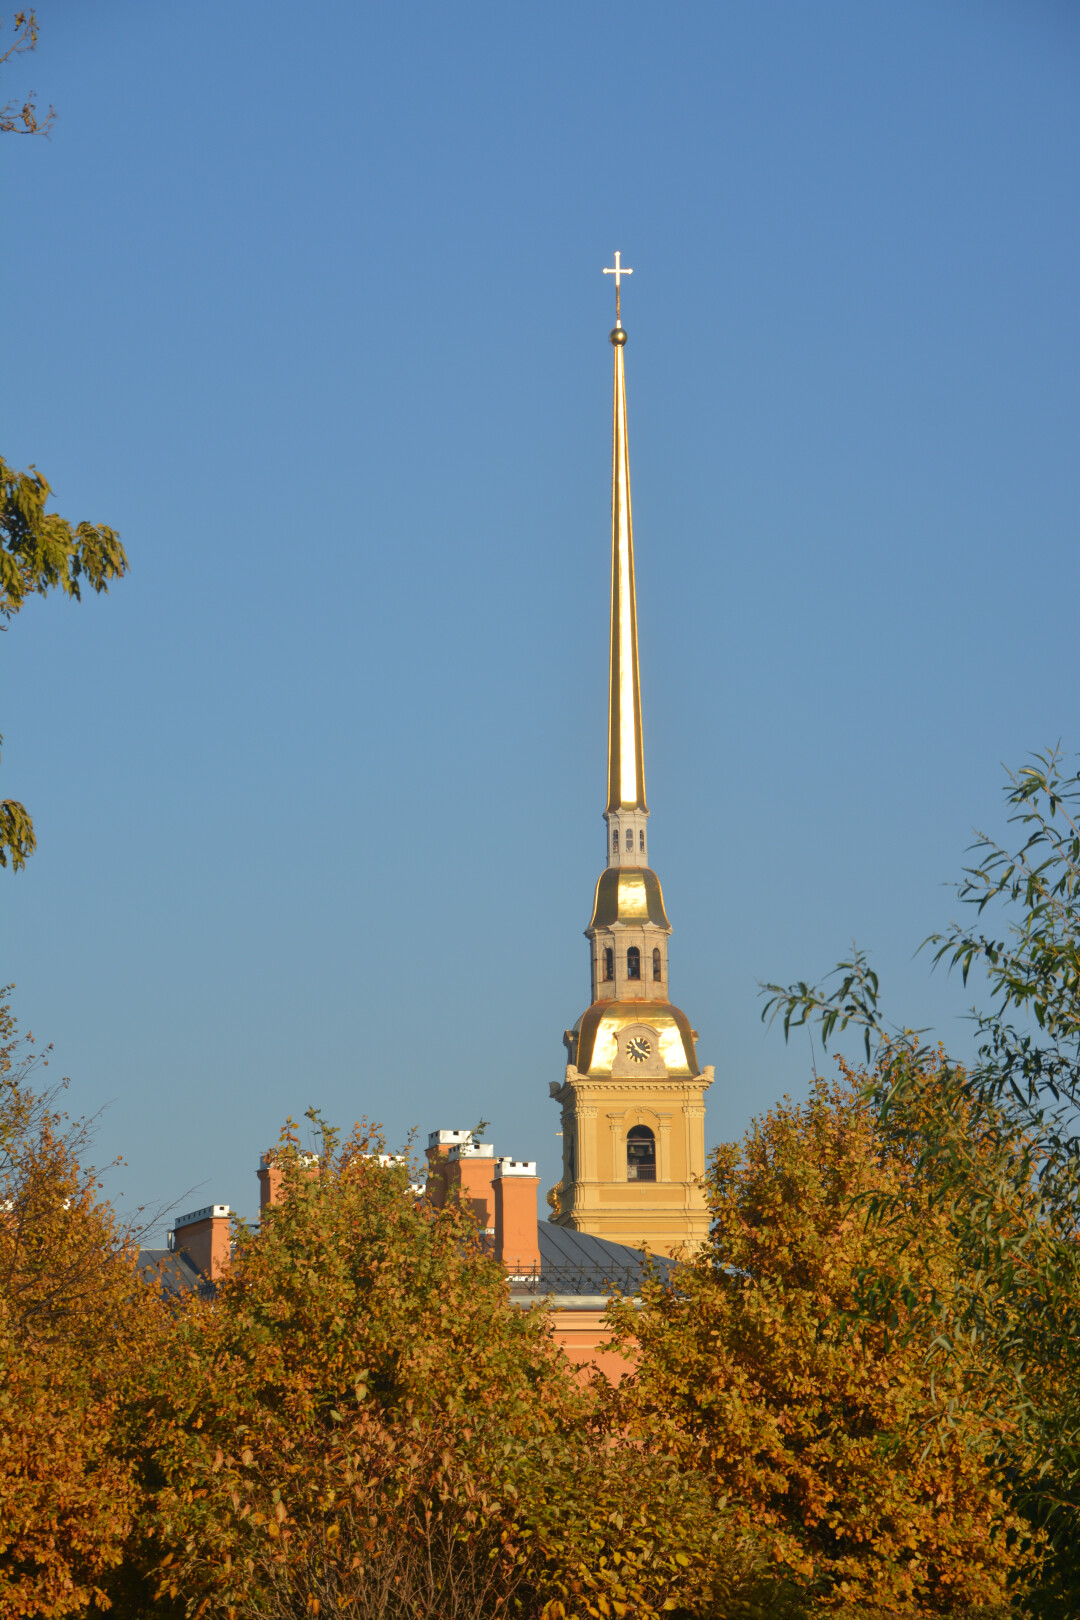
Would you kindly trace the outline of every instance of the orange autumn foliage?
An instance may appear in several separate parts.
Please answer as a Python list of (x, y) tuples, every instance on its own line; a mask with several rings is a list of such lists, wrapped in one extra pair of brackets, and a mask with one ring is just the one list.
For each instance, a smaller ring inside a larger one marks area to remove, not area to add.
[[(969, 1605), (1007, 1608), (1009, 1579), (1031, 1554), (1031, 1534), (1010, 1509), (989, 1455), (990, 1440), (963, 1396), (979, 1381), (978, 1351), (938, 1362), (930, 1350), (936, 1326), (930, 1297), (947, 1298), (959, 1257), (946, 1206), (929, 1198), (909, 1149), (887, 1137), (863, 1092), (867, 1078), (842, 1065), (837, 1082), (815, 1081), (806, 1105), (782, 1104), (754, 1124), (743, 1143), (723, 1145), (714, 1153), (707, 1180), (713, 1227), (705, 1251), (679, 1268), (671, 1287), (650, 1284), (645, 1312), (616, 1309), (617, 1332), (640, 1343), (639, 1365), (616, 1395), (624, 1422), (649, 1443), (703, 1474), (713, 1494), (756, 1539), (777, 1570), (791, 1573), (824, 1609), (915, 1615), (955, 1612)], [(863, 1283), (883, 1262), (905, 1282), (887, 1311), (867, 1315)], [(868, 1202), (873, 1195), (895, 1196), (888, 1222), (872, 1218)]]
[(154, 1317), (136, 1279), (133, 1248), (100, 1193), (96, 1178), (77, 1161), (86, 1131), (68, 1126), (49, 1093), (37, 1092), (30, 1082), (43, 1059), (18, 1037), (8, 1008), (0, 1008), (0, 1620), (25, 1616), (59, 1617), (84, 1611), (92, 1601), (106, 1602), (103, 1582), (121, 1562), (140, 1501), (132, 1464), (117, 1444), (118, 1382)]
[[(738, 1146), (718, 1150), (710, 1171), (713, 1241), (667, 1288), (650, 1284), (644, 1311), (627, 1302), (613, 1311), (618, 1335), (635, 1337), (641, 1361), (619, 1389), (578, 1383), (538, 1312), (511, 1307), (502, 1269), (483, 1251), (466, 1205), (434, 1209), (411, 1191), (409, 1165), (380, 1157), (381, 1142), (365, 1133), (325, 1142), (316, 1173), (291, 1129), (278, 1150), (283, 1194), (255, 1232), (239, 1227), (232, 1266), (213, 1296), (164, 1301), (136, 1278), (130, 1245), (58, 1120), (25, 1086), (9, 1090), (0, 1128), (10, 1207), (0, 1224), (0, 1617), (53, 1620), (111, 1605), (117, 1620), (265, 1617), (269, 1620), (593, 1620), (599, 1616), (793, 1620), (832, 1610), (859, 1616), (1005, 1612), (1009, 1574), (1021, 1569), (1031, 1538), (1007, 1506), (981, 1434), (963, 1402), (982, 1371), (974, 1359), (927, 1360), (930, 1291), (946, 1298), (961, 1263), (942, 1203), (928, 1199), (909, 1148), (884, 1134), (852, 1073), (816, 1087), (807, 1106), (777, 1108)], [(864, 1283), (877, 1265), (902, 1283), (874, 1318)], [(866, 1196), (895, 1196), (889, 1220), (869, 1221)]]
[(79, 1354), (16, 1340), (0, 1331), (0, 1617), (54, 1617), (83, 1612), (94, 1599), (103, 1596), (105, 1577), (121, 1563), (138, 1501), (130, 1466), (112, 1448), (116, 1403), (103, 1390), (93, 1388)]
[(549, 1333), (544, 1312), (511, 1306), (504, 1269), (483, 1250), (469, 1204), (452, 1200), (439, 1210), (412, 1194), (409, 1165), (383, 1159), (379, 1140), (359, 1130), (350, 1140), (324, 1148), (316, 1174), (290, 1129), (276, 1154), (281, 1188), (258, 1233), (240, 1231), (232, 1267), (210, 1302), (192, 1297), (176, 1312), (174, 1336), (144, 1370), (147, 1506), (144, 1557), (160, 1600), (181, 1603), (190, 1612), (232, 1620), (249, 1613), (463, 1620), (503, 1616), (580, 1620), (594, 1614), (656, 1615), (700, 1583), (707, 1556), (721, 1538), (700, 1488), (662, 1459), (643, 1460), (633, 1439), (603, 1433), (596, 1391), (582, 1386)]

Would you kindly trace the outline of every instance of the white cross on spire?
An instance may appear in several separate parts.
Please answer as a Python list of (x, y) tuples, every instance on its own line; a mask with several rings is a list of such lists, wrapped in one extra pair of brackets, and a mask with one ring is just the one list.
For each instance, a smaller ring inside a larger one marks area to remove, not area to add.
[(614, 255), (615, 263), (613, 267), (604, 267), (603, 274), (613, 274), (615, 278), (616, 296), (616, 327), (621, 327), (621, 314), (620, 283), (623, 276), (633, 274), (632, 268), (621, 266), (621, 252), (617, 250)]

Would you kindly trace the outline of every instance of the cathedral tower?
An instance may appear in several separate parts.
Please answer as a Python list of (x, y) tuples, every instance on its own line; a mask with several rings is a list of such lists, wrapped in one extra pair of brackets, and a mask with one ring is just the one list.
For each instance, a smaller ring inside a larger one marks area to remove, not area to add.
[(648, 811), (645, 792), (625, 388), (625, 332), (621, 322), (620, 280), (630, 273), (614, 255), (617, 323), (610, 336), (614, 351), (611, 622), (605, 868), (598, 879), (590, 922), (591, 1004), (564, 1038), (569, 1058), (563, 1083), (552, 1083), (551, 1092), (563, 1109), (563, 1174), (554, 1222), (624, 1244), (645, 1244), (657, 1253), (701, 1243), (708, 1233), (707, 1209), (698, 1180), (705, 1172), (704, 1094), (714, 1078), (711, 1066), (699, 1071), (693, 1031), (684, 1013), (670, 1003), (668, 984), (669, 925), (659, 880), (648, 864)]

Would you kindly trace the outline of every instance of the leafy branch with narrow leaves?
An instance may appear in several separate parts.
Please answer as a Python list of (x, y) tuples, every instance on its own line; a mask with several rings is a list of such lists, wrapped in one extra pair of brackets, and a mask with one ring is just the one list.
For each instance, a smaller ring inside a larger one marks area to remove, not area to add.
[[(83, 521), (74, 525), (55, 512), (46, 511), (52, 488), (36, 467), (17, 472), (0, 456), (0, 617), (9, 620), (19, 613), (29, 597), (58, 589), (78, 602), (85, 586), (97, 593), (106, 592), (110, 582), (125, 575), (129, 565), (119, 536), (112, 528)], [(13, 799), (0, 803), (0, 865), (20, 870), (37, 845), (33, 823), (23, 804)]]

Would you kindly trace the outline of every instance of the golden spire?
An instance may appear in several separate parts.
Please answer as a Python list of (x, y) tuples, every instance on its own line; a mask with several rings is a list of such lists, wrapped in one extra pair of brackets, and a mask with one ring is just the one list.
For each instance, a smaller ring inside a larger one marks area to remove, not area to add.
[(608, 812), (634, 808), (646, 813), (637, 636), (631, 503), (626, 414), (624, 351), (627, 335), (621, 324), (620, 277), (634, 273), (621, 265), (621, 254), (616, 251), (614, 267), (603, 271), (614, 275), (616, 294), (616, 325), (610, 336), (615, 351), (614, 364), (611, 627), (610, 652), (608, 776)]

